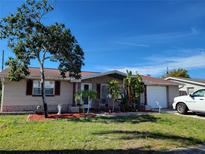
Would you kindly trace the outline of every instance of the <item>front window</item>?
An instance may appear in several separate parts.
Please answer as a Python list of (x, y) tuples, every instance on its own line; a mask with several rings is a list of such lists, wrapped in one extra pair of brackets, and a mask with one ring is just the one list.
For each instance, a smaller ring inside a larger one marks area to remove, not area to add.
[[(50, 95), (54, 95), (54, 89), (55, 85), (54, 81), (45, 81), (45, 95), (49, 96)], [(41, 87), (40, 80), (34, 80), (33, 83), (33, 95), (41, 95)]]
[(194, 97), (205, 97), (205, 89), (201, 90), (199, 90), (194, 93), (193, 92)]

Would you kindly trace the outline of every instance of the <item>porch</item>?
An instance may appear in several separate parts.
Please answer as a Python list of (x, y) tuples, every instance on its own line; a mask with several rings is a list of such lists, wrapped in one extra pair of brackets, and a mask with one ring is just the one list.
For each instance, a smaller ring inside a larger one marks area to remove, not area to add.
[[(112, 80), (116, 80), (119, 82), (119, 86), (120, 86), (122, 90), (123, 84), (123, 78), (125, 77), (124, 74), (120, 74), (117, 72), (111, 72), (113, 73), (106, 74), (102, 74), (102, 73), (98, 76), (86, 76), (80, 81), (82, 82), (73, 82), (73, 103), (70, 111), (71, 113), (73, 108), (76, 112), (76, 106), (79, 107), (80, 111), (83, 108), (87, 109), (90, 108), (92, 112), (93, 111), (95, 112), (104, 111), (109, 112), (109, 110), (111, 110), (113, 106), (113, 102), (112, 102), (111, 98), (109, 98), (108, 86), (108, 82)], [(97, 95), (96, 98), (97, 99), (91, 100), (87, 98), (81, 98), (80, 102), (76, 102), (75, 99), (75, 94), (80, 91), (87, 91), (85, 90), (90, 90), (95, 91)], [(118, 101), (116, 101), (114, 106), (116, 111), (120, 111), (120, 100)]]

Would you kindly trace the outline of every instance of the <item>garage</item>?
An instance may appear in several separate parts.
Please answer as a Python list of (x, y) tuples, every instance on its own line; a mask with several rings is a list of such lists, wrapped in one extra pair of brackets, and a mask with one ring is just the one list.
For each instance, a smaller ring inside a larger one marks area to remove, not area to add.
[(147, 86), (147, 106), (150, 108), (158, 108), (157, 103), (156, 105), (157, 100), (162, 108), (166, 108), (168, 107), (167, 98), (167, 87), (165, 86)]

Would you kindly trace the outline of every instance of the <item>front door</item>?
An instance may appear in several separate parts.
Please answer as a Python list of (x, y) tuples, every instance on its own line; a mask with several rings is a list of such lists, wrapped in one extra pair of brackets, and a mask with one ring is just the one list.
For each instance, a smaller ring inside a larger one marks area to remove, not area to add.
[[(91, 100), (87, 97), (83, 97), (81, 100), (81, 104), (84, 104), (84, 108), (88, 108), (88, 105), (91, 106)], [(81, 91), (92, 90), (92, 84), (90, 83), (82, 83), (81, 86)]]

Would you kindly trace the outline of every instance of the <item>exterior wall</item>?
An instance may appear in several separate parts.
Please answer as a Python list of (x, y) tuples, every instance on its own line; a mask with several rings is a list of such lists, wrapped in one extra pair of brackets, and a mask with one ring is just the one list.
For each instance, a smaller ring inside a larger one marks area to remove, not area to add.
[(174, 102), (174, 98), (178, 96), (179, 96), (179, 90), (178, 86), (168, 86), (168, 91), (167, 89), (168, 95), (168, 107), (171, 108), (172, 108), (172, 103)]
[(196, 91), (200, 89), (205, 89), (205, 86), (198, 85), (184, 82), (180, 81), (176, 81), (176, 80), (169, 79), (170, 81), (175, 82), (181, 84), (180, 86), (179, 84), (179, 91), (185, 91), (188, 93), (186, 94), (190, 94), (188, 92), (188, 88), (189, 88), (193, 87), (193, 91)]
[(5, 79), (1, 78), (2, 89), (1, 94), (1, 104), (0, 108), (1, 106), (0, 110), (0, 112), (3, 107), (4, 97), (4, 80)]
[[(42, 105), (41, 97), (37, 96), (26, 95), (26, 80), (22, 80), (18, 82), (10, 81), (5, 81), (4, 84), (4, 94), (3, 98), (2, 111), (6, 112), (19, 111), (31, 111), (35, 110), (37, 105)], [(57, 105), (59, 104), (63, 105), (63, 112), (68, 111), (68, 108), (69, 104), (72, 104), (73, 98), (73, 84), (68, 82), (69, 81), (61, 81), (61, 83), (60, 96), (50, 96), (46, 97), (46, 101), (48, 105), (48, 111), (51, 112), (56, 112), (57, 110)]]

